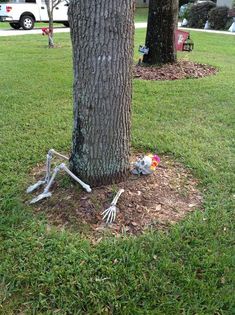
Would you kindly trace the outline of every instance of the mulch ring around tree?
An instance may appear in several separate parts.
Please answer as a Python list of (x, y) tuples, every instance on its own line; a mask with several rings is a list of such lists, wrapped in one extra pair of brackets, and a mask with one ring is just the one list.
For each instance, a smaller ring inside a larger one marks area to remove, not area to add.
[[(59, 229), (68, 229), (75, 230), (95, 242), (108, 235), (119, 237), (123, 235), (139, 235), (151, 229), (160, 230), (164, 230), (181, 220), (188, 214), (196, 210), (203, 210), (202, 205), (202, 195), (197, 187), (199, 183), (183, 165), (173, 160), (167, 156), (163, 156), (156, 171), (150, 175), (130, 175), (126, 181), (121, 183), (92, 189), (92, 193), (86, 193), (64, 173), (58, 176), (51, 190), (53, 196), (43, 200), (37, 204), (31, 205), (36, 213), (44, 213), (48, 220), (48, 227), (50, 230), (53, 226)], [(125, 190), (118, 201), (117, 207), (119, 209), (114, 223), (107, 225), (102, 219), (102, 212), (109, 207), (114, 196), (121, 187)], [(39, 165), (31, 175), (32, 182), (41, 179), (45, 174), (45, 167)], [(40, 190), (24, 198), (26, 203), (42, 191)], [(133, 157), (133, 162), (137, 157)]]
[(200, 78), (211, 75), (215, 75), (218, 71), (217, 69), (209, 65), (196, 63), (189, 61), (184, 60), (180, 60), (173, 64), (168, 64), (160, 66), (146, 66), (143, 64), (134, 66), (133, 75), (135, 79), (152, 80), (176, 80), (194, 78)]

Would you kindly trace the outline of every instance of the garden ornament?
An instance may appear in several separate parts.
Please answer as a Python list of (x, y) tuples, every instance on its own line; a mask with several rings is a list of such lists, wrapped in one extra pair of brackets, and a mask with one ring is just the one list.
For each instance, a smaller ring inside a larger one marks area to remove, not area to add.
[(139, 52), (144, 55), (147, 55), (149, 52), (149, 48), (147, 46), (139, 45)]
[(53, 29), (52, 29), (45, 27), (46, 28), (42, 28), (42, 35), (45, 36), (45, 35), (48, 36), (49, 43), (49, 47), (54, 47), (53, 34)]
[(186, 27), (188, 24), (188, 22), (186, 18), (184, 18), (181, 24), (181, 27)]
[[(140, 52), (141, 56), (146, 55), (149, 53), (149, 49), (148, 47), (143, 45), (139, 45), (139, 54)], [(141, 66), (142, 62), (142, 58), (139, 58), (138, 62), (138, 66)]]
[(147, 175), (151, 174), (155, 171), (157, 167), (160, 162), (160, 158), (155, 154), (155, 155), (150, 154), (138, 158), (136, 162), (131, 165), (133, 165), (132, 174), (137, 175)]
[(116, 206), (118, 200), (121, 195), (124, 191), (124, 189), (120, 189), (114, 198), (111, 204), (111, 206), (102, 212), (103, 218), (101, 219), (106, 220), (107, 225), (108, 224), (111, 223), (115, 221), (118, 208)]
[(53, 149), (52, 149), (48, 151), (46, 163), (46, 175), (44, 180), (40, 180), (36, 183), (28, 187), (27, 192), (27, 193), (31, 193), (39, 187), (43, 185), (46, 185), (43, 192), (35, 198), (31, 200), (30, 204), (36, 203), (37, 202), (52, 195), (50, 191), (49, 191), (51, 187), (54, 182), (56, 176), (59, 171), (63, 170), (76, 181), (88, 192), (92, 192), (90, 186), (85, 183), (72, 173), (66, 165), (67, 164), (63, 163), (60, 164), (54, 168), (53, 172), (51, 172), (51, 161), (54, 155), (60, 158), (67, 160), (69, 160), (69, 158), (59, 153)]
[(207, 20), (204, 27), (205, 30), (210, 29), (210, 24), (208, 20)]
[(230, 28), (229, 27), (229, 32), (235, 32), (235, 16), (233, 19), (233, 22)]

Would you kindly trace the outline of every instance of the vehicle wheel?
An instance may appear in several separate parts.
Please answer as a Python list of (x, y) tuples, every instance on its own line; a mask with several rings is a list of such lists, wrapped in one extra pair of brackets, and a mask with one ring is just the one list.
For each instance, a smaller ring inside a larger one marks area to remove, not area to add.
[(69, 27), (69, 22), (65, 22), (63, 23), (65, 27)]
[(21, 17), (20, 23), (21, 27), (25, 30), (29, 30), (33, 29), (34, 25), (34, 21), (35, 22), (33, 17), (25, 15)]
[(20, 27), (22, 26), (18, 23), (9, 23), (12, 28), (17, 30), (18, 29), (22, 28)]

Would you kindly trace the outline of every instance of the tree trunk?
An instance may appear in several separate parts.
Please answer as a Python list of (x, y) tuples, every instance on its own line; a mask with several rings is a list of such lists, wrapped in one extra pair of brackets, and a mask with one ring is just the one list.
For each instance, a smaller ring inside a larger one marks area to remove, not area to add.
[(134, 0), (128, 0), (75, 0), (70, 3), (69, 10), (69, 20), (73, 50), (74, 80), (74, 124), (72, 150), (70, 165), (73, 172), (93, 186), (98, 186), (120, 181), (124, 179), (129, 169), (130, 133), (132, 77), (134, 20), (133, 16), (134, 10)]
[(161, 64), (172, 63), (176, 62), (177, 57), (176, 53), (175, 38), (175, 32), (177, 28), (178, 18), (178, 0), (150, 0), (149, 5), (148, 23), (147, 30), (145, 46), (149, 47), (149, 53), (146, 55), (144, 55), (143, 62), (151, 65), (156, 64)]
[(49, 29), (48, 42), (49, 48), (54, 48), (54, 38), (53, 40), (54, 35), (53, 30), (54, 32), (53, 21), (53, 11), (49, 13), (48, 12), (49, 20)]
[(53, 30), (54, 32), (53, 25), (53, 0), (46, 0), (45, 2), (46, 4), (48, 17), (49, 19), (49, 26), (48, 43), (48, 47), (50, 48), (54, 48), (54, 44), (53, 35), (54, 37)]

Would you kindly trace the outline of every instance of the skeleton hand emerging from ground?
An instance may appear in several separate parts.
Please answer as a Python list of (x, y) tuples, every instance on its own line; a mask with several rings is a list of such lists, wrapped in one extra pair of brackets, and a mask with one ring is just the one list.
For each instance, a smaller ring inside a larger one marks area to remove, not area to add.
[(124, 191), (124, 189), (120, 189), (114, 198), (111, 204), (111, 206), (102, 212), (103, 218), (104, 221), (105, 219), (107, 224), (111, 223), (115, 221), (118, 208), (116, 206), (118, 200), (121, 195)]
[(35, 198), (31, 200), (31, 204), (35, 203), (43, 199), (51, 196), (50, 188), (52, 185), (58, 172), (61, 170), (63, 170), (76, 181), (88, 192), (92, 192), (90, 186), (85, 183), (72, 173), (64, 163), (62, 163), (55, 167), (55, 168), (52, 173), (51, 170), (51, 161), (54, 155), (61, 158), (65, 160), (69, 160), (69, 158), (57, 152), (53, 149), (52, 149), (48, 151), (46, 163), (46, 175), (44, 180), (40, 180), (36, 183), (28, 187), (27, 192), (27, 193), (31, 193), (32, 192), (42, 185), (46, 185), (43, 192)]

